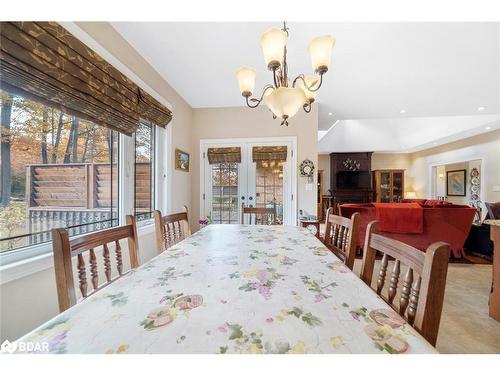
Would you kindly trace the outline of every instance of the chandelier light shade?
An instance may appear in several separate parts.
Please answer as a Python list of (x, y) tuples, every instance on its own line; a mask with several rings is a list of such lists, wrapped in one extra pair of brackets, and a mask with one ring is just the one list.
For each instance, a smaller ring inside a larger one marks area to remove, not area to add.
[(251, 96), (254, 91), (256, 75), (256, 69), (249, 67), (242, 67), (236, 71), (236, 75), (238, 80), (240, 91), (243, 96)]
[(266, 95), (264, 99), (267, 106), (275, 116), (285, 120), (291, 117), (293, 117), (304, 104), (306, 100), (306, 98), (303, 90), (299, 88), (287, 87), (280, 87), (273, 90), (270, 94)]
[(276, 28), (272, 28), (262, 34), (260, 38), (260, 43), (263, 53), (265, 62), (269, 69), (271, 70), (279, 68), (283, 60), (284, 56), (284, 50), (287, 44), (288, 34), (284, 31)]
[(264, 87), (260, 98), (251, 97), (254, 91), (256, 75), (255, 69), (246, 67), (238, 69), (236, 74), (241, 94), (245, 98), (247, 106), (255, 109), (263, 100), (273, 114), (273, 119), (278, 117), (282, 119), (281, 125), (288, 126), (288, 119), (294, 116), (298, 111), (302, 107), (307, 114), (311, 111), (312, 105), (323, 82), (323, 75), (329, 70), (332, 50), (335, 44), (335, 38), (328, 35), (314, 38), (309, 45), (309, 53), (316, 76), (307, 76), (300, 74), (291, 81), (288, 76), (287, 53), (288, 29), (285, 22), (282, 30), (273, 28), (263, 33), (260, 38), (260, 42), (267, 67), (272, 71), (273, 79), (272, 84), (268, 84)]
[(318, 78), (314, 76), (305, 76), (303, 82), (301, 79), (298, 83), (298, 87), (302, 89), (308, 102), (310, 103), (314, 102), (316, 98), (317, 93), (318, 92), (310, 90), (315, 88), (318, 82)]
[(315, 72), (320, 73), (326, 73), (330, 67), (331, 57), (332, 50), (335, 44), (335, 38), (329, 35), (324, 35), (326, 36), (317, 37), (312, 40), (309, 46), (308, 50), (311, 58), (312, 66)]

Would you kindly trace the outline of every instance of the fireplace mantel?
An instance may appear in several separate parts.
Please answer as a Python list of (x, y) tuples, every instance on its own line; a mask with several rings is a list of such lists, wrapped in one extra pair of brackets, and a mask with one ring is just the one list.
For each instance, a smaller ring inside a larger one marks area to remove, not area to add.
[(358, 153), (330, 153), (330, 192), (332, 196), (333, 206), (336, 212), (339, 204), (348, 203), (368, 203), (372, 201), (373, 195), (372, 185), (370, 181), (369, 187), (355, 188), (337, 188), (337, 172), (367, 172), (371, 181), (371, 162), (372, 152), (360, 152)]

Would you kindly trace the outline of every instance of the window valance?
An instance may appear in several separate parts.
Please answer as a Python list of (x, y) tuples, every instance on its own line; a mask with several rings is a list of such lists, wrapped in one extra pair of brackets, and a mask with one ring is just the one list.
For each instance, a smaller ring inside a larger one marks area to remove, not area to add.
[(253, 160), (254, 162), (261, 161), (286, 161), (287, 157), (287, 146), (254, 146), (252, 152)]
[(221, 147), (219, 148), (208, 148), (207, 152), (207, 156), (209, 164), (224, 163), (241, 163), (241, 147)]
[(164, 127), (171, 121), (172, 115), (171, 111), (151, 96), (57, 23), (53, 22), (0, 22), (0, 77), (2, 90), (29, 97), (62, 110), (69, 114), (86, 119), (129, 135), (135, 131), (141, 118)]

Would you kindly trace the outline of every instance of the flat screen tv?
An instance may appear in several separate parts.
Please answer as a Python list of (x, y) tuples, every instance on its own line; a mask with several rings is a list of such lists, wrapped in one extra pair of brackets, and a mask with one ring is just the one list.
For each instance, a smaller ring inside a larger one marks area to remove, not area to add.
[(337, 173), (336, 177), (337, 185), (337, 189), (366, 189), (370, 188), (371, 181), (370, 177), (370, 173), (366, 171), (342, 171)]

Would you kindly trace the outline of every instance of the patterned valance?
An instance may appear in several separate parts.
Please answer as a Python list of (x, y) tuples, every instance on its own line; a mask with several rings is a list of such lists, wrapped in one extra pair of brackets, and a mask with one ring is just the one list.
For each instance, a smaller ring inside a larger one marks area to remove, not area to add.
[(255, 146), (252, 153), (254, 162), (261, 161), (273, 161), (271, 160), (280, 161), (286, 161), (287, 157), (287, 146)]
[(240, 147), (221, 147), (219, 148), (208, 148), (207, 155), (208, 160), (209, 164), (224, 163), (241, 163), (241, 151)]
[(157, 125), (164, 127), (171, 121), (172, 115), (171, 111), (151, 96), (57, 23), (53, 22), (0, 22), (0, 74), (1, 88), (16, 95), (23, 95), (59, 109), (67, 113), (96, 123), (129, 135), (135, 131), (141, 118), (151, 121)]

